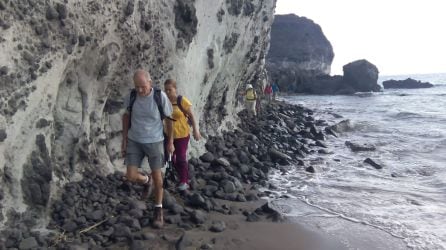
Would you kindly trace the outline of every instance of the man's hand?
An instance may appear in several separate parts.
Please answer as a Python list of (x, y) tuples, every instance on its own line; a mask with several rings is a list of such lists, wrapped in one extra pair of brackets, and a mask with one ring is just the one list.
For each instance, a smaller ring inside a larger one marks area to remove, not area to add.
[(121, 153), (123, 158), (125, 158), (126, 154), (127, 144), (127, 140), (123, 139), (121, 146)]
[(167, 150), (169, 154), (173, 154), (173, 153), (175, 150), (173, 142), (168, 142), (167, 146)]

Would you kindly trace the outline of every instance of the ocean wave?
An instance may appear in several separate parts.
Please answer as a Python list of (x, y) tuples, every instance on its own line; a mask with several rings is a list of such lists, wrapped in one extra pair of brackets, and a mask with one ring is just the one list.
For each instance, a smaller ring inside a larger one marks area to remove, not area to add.
[(403, 111), (404, 112), (399, 112), (391, 116), (398, 119), (411, 119), (420, 118), (424, 118), (424, 116), (418, 113), (409, 112)]

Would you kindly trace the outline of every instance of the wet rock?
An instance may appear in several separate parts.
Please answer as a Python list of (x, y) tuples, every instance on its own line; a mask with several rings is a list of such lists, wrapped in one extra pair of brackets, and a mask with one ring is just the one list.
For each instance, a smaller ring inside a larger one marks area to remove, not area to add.
[(409, 78), (405, 79), (407, 80), (389, 80), (385, 81), (382, 83), (384, 88), (387, 89), (406, 89), (425, 88), (429, 88), (434, 87), (434, 85), (428, 82), (423, 82), (419, 81)]
[(176, 203), (176, 202), (175, 198), (171, 195), (170, 194), (170, 193), (165, 190), (164, 192), (163, 199), (163, 207), (167, 209), (169, 209), (173, 207)]
[(239, 168), (241, 173), (244, 174), (248, 173), (251, 169), (249, 168), (251, 167), (245, 164), (240, 164), (240, 167)]
[(35, 238), (34, 237), (30, 237), (25, 239), (24, 239), (20, 242), (19, 247), (20, 250), (24, 250), (31, 249), (39, 247), (39, 246)]
[(153, 240), (157, 238), (158, 237), (154, 234), (149, 232), (145, 232), (142, 234), (142, 238), (145, 240)]
[(313, 166), (309, 166), (305, 168), (305, 171), (311, 173), (316, 173), (316, 171), (314, 167)]
[(217, 221), (213, 222), (209, 230), (213, 232), (222, 232), (226, 229), (226, 225), (224, 221)]
[(98, 210), (91, 212), (86, 215), (86, 218), (94, 221), (99, 221), (103, 219), (105, 215), (104, 211), (102, 210)]
[(372, 151), (376, 150), (375, 146), (368, 144), (360, 144), (348, 141), (346, 141), (345, 144), (348, 147), (354, 152), (365, 151)]
[(328, 148), (327, 145), (326, 145), (322, 142), (318, 140), (316, 140), (316, 146), (323, 147), (324, 148)]
[(242, 194), (237, 194), (236, 201), (241, 202), (246, 202), (247, 201), (246, 197)]
[(129, 227), (121, 223), (120, 224), (116, 224), (114, 227), (114, 230), (113, 237), (117, 238), (120, 237), (128, 238), (131, 237), (131, 231)]
[(64, 224), (63, 229), (67, 232), (74, 232), (78, 229), (78, 225), (73, 221), (69, 221)]
[(138, 200), (131, 200), (129, 203), (130, 207), (134, 209), (142, 210), (146, 210), (147, 208), (147, 206), (145, 202)]
[[(353, 127), (350, 121), (350, 120), (346, 119), (348, 120), (344, 120), (334, 125), (330, 126), (326, 128), (326, 132), (331, 131), (333, 131), (337, 133), (348, 132), (353, 130)], [(335, 133), (334, 135), (337, 137), (337, 136)], [(327, 130), (328, 128), (328, 131)]]
[(188, 204), (194, 207), (200, 207), (202, 208), (206, 206), (206, 202), (204, 198), (199, 194), (197, 193), (193, 193), (187, 197), (187, 200)]
[(183, 250), (187, 247), (191, 245), (191, 241), (186, 233), (183, 233), (176, 243), (175, 242), (175, 246), (176, 250)]
[(326, 149), (319, 149), (317, 152), (321, 154), (330, 154), (333, 152), (331, 152)]
[(200, 155), (200, 160), (202, 160), (204, 162), (209, 162), (209, 163), (213, 161), (214, 161), (215, 158), (213, 154), (209, 152), (206, 152), (206, 153), (201, 156)]
[(370, 158), (366, 158), (364, 161), (364, 163), (366, 163), (372, 166), (376, 169), (380, 169), (384, 168), (382, 166), (371, 159)]
[(332, 131), (334, 130), (328, 127), (327, 126), (324, 130), (326, 131), (324, 132), (335, 137), (338, 137), (338, 134), (334, 131)]
[(259, 199), (258, 195), (254, 192), (250, 192), (245, 196), (248, 201), (254, 201), (259, 200)]
[(181, 220), (182, 220), (180, 215), (178, 214), (176, 215), (171, 215), (165, 216), (165, 221), (170, 224), (177, 224), (181, 222)]
[(203, 212), (199, 210), (194, 210), (191, 215), (191, 218), (194, 223), (198, 224), (202, 224), (206, 221), (207, 217), (206, 213)]
[(343, 70), (344, 74), (343, 76), (345, 84), (352, 87), (356, 92), (367, 92), (371, 91), (376, 92), (381, 91), (381, 87), (377, 83), (379, 72), (377, 67), (371, 63), (366, 60), (358, 60), (343, 66)]
[(276, 160), (281, 163), (288, 163), (291, 159), (291, 157), (273, 148), (272, 147), (269, 151), (269, 153), (272, 159)]
[(231, 164), (230, 163), (227, 159), (220, 157), (222, 158), (218, 158), (216, 161), (218, 164), (224, 167), (228, 167), (226, 168), (230, 167)]
[(194, 226), (192, 224), (183, 222), (180, 222), (178, 225), (178, 227), (182, 228), (186, 230), (190, 230), (193, 229)]
[(223, 186), (225, 193), (232, 193), (236, 191), (236, 188), (234, 183), (230, 181), (228, 181), (224, 184), (224, 188)]
[(249, 222), (255, 222), (260, 221), (261, 218), (255, 213), (251, 213), (246, 216), (246, 220)]
[(213, 246), (211, 244), (207, 243), (203, 244), (200, 246), (200, 249), (206, 250), (213, 249)]

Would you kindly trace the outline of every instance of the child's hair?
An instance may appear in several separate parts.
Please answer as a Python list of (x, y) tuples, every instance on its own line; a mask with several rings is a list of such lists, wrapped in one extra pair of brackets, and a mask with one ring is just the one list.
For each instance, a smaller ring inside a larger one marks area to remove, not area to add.
[(171, 79), (167, 79), (164, 83), (164, 86), (169, 85), (173, 85), (173, 86), (176, 90), (177, 86), (177, 84), (175, 80)]

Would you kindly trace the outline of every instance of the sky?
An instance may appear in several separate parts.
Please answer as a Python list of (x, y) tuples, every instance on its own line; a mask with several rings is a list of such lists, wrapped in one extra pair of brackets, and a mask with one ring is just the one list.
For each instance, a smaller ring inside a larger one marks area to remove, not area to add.
[(342, 74), (342, 66), (350, 62), (360, 59), (365, 59), (377, 66), (381, 75), (415, 74), (432, 73), (446, 73), (446, 0), (440, 0), (310, 0), (277, 0), (276, 14), (286, 14), (293, 13), (299, 16), (305, 16), (320, 25), (325, 35), (332, 44), (335, 55), (332, 65), (332, 74)]

